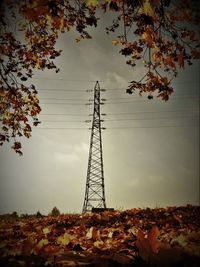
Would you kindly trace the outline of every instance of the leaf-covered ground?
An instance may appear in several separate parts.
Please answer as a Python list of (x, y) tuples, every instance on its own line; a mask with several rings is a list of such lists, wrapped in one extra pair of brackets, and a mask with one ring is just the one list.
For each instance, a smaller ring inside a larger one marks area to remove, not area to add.
[(2, 215), (0, 218), (0, 266), (21, 267), (31, 266), (36, 267), (51, 266), (92, 266), (96, 267), (117, 266), (171, 266), (194, 267), (199, 266), (200, 260), (200, 206), (193, 206), (190, 205), (182, 207), (176, 207), (149, 209), (133, 209), (125, 211), (105, 211), (101, 213), (96, 213), (61, 215), (56, 217), (50, 216), (45, 216), (41, 217), (31, 216), (27, 218), (6, 216)]

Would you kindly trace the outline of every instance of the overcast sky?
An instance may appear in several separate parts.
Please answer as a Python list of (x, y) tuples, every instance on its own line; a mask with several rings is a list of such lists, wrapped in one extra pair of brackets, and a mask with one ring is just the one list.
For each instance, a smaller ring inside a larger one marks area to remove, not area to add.
[(31, 139), (23, 139), (23, 151), (24, 155), (20, 157), (11, 150), (7, 144), (0, 148), (0, 160), (1, 164), (0, 175), (0, 213), (4, 213), (16, 211), (20, 213), (36, 213), (39, 209), (41, 213), (48, 214), (55, 205), (62, 212), (81, 212), (84, 199), (89, 149), (91, 123), (85, 123), (91, 116), (93, 109), (92, 105), (85, 105), (93, 96), (93, 92), (85, 92), (93, 89), (96, 81), (100, 81), (100, 87), (108, 90), (102, 94), (102, 98), (107, 99), (107, 104), (101, 106), (101, 112), (107, 114), (103, 126), (108, 128), (102, 132), (106, 202), (107, 206), (117, 209), (128, 209), (136, 207), (160, 207), (190, 204), (199, 205), (199, 93), (200, 83), (198, 62), (180, 73), (178, 78), (173, 84), (175, 92), (170, 101), (166, 102), (157, 99), (149, 100), (145, 96), (141, 98), (138, 94), (128, 95), (125, 92), (128, 82), (142, 77), (144, 71), (141, 66), (134, 69), (125, 64), (125, 58), (118, 54), (119, 47), (113, 47), (112, 42), (113, 36), (107, 36), (104, 29), (110, 18), (104, 18), (96, 29), (92, 31), (94, 39), (82, 41), (78, 44), (74, 41), (76, 34), (62, 34), (57, 46), (64, 51), (62, 56), (56, 61), (61, 70), (57, 75), (52, 71), (38, 72), (30, 83), (34, 83), (38, 89), (42, 110), (40, 117), (42, 124), (33, 130)]

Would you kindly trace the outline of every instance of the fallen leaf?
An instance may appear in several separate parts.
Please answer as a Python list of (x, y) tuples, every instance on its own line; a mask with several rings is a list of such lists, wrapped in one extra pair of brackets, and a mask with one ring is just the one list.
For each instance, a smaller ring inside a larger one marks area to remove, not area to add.
[(43, 233), (46, 235), (50, 233), (52, 231), (47, 227), (43, 229)]
[(58, 237), (57, 239), (57, 243), (64, 246), (68, 245), (73, 238), (70, 234), (66, 233), (63, 235)]

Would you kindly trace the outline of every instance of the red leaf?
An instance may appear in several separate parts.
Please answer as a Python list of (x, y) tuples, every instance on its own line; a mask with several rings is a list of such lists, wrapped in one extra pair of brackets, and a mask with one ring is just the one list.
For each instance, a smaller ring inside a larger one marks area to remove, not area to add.
[(158, 226), (153, 226), (152, 228), (147, 235), (147, 237), (145, 237), (145, 234), (140, 230), (138, 231), (136, 245), (138, 247), (140, 256), (146, 261), (148, 262), (150, 259), (154, 258), (155, 254), (157, 254), (159, 250), (159, 242), (157, 238), (159, 231), (157, 227)]

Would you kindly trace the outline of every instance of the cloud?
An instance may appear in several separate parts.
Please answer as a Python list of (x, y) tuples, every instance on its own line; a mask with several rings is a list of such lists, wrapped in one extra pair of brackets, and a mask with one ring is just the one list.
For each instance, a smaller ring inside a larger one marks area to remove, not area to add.
[(76, 162), (80, 160), (79, 156), (76, 153), (72, 152), (74, 153), (69, 153), (55, 152), (54, 157), (55, 161), (61, 162), (61, 163), (65, 162), (63, 163), (72, 163)]
[(147, 180), (150, 182), (148, 183), (153, 183), (157, 185), (157, 183), (163, 182), (165, 179), (168, 179), (161, 175), (148, 175)]
[(120, 75), (116, 72), (107, 72), (106, 77), (106, 85), (111, 88), (114, 86), (125, 87), (127, 87), (127, 81), (124, 77), (123, 75)]
[(130, 187), (138, 187), (140, 184), (140, 182), (138, 178), (132, 178), (130, 181)]
[(82, 143), (74, 145), (69, 145), (65, 146), (65, 150), (68, 152), (61, 152), (63, 151), (63, 147), (58, 148), (56, 152), (54, 154), (54, 160), (61, 163), (75, 163), (79, 161), (81, 161), (82, 156), (88, 152), (88, 146), (87, 144), (82, 142)]
[(84, 153), (84, 154), (89, 151), (89, 147), (87, 143), (81, 142), (83, 143), (78, 144), (80, 145), (75, 145), (74, 150), (79, 153)]

